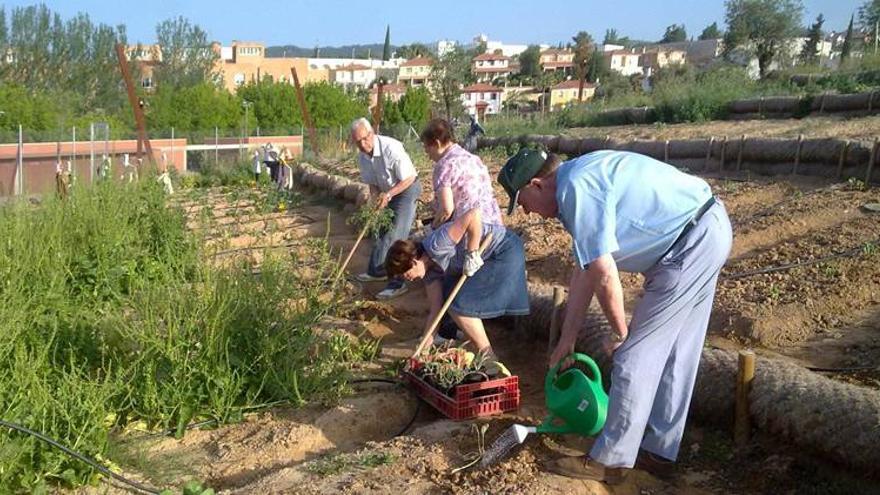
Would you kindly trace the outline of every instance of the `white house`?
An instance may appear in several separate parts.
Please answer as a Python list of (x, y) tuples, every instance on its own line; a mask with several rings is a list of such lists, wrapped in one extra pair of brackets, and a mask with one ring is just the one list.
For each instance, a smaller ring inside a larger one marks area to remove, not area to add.
[(356, 86), (365, 88), (376, 79), (376, 69), (364, 65), (356, 64), (350, 64), (335, 68), (330, 71), (330, 81), (341, 86), (348, 88)]
[(489, 82), (496, 78), (510, 76), (512, 70), (510, 58), (500, 53), (487, 53), (476, 56), (473, 60), (473, 64), (472, 69), (479, 82)]
[(640, 63), (641, 54), (634, 51), (636, 50), (618, 50), (606, 53), (610, 63), (610, 68), (615, 71), (625, 76), (629, 76), (643, 73), (643, 69)]
[(463, 105), (468, 114), (475, 116), (494, 114), (500, 113), (503, 107), (503, 89), (487, 84), (478, 83), (463, 88), (461, 96)]

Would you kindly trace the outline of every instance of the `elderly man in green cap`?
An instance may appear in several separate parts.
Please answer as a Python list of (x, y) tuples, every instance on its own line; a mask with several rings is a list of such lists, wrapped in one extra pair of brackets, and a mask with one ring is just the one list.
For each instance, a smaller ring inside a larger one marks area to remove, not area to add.
[[(552, 367), (572, 353), (588, 307), (595, 294), (612, 330), (604, 345), (613, 356), (607, 422), (587, 456), (562, 458), (547, 465), (551, 471), (572, 477), (618, 484), (639, 459), (640, 468), (667, 472), (678, 455), (720, 269), (726, 260), (732, 244), (731, 226), (723, 204), (714, 197), (707, 182), (647, 156), (628, 152), (607, 150), (590, 153), (563, 163), (557, 156), (525, 148), (505, 163), (498, 180), (510, 196), (509, 214), (519, 203), (528, 214), (533, 212), (545, 218), (558, 218), (572, 237), (575, 268), (570, 279), (569, 296), (559, 342), (549, 359)], [(627, 323), (619, 270), (644, 274), (644, 293)]]

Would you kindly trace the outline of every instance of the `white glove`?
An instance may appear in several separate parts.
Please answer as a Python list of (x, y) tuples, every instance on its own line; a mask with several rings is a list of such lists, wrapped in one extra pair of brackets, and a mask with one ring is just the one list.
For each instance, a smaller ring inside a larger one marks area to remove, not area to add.
[(465, 256), (463, 267), (463, 271), (466, 276), (471, 277), (482, 267), (484, 263), (478, 251), (468, 251)]

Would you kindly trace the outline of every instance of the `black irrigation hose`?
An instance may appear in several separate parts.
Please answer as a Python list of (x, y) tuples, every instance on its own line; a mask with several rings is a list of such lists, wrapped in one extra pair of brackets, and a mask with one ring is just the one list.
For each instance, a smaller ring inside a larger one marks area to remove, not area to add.
[(404, 383), (398, 380), (383, 378), (364, 378), (360, 379), (351, 380), (348, 382), (352, 384), (363, 383), (386, 383), (401, 386), (410, 392), (410, 393), (416, 400), (416, 408), (409, 422), (401, 429), (399, 433), (395, 434), (392, 438), (395, 438), (401, 436), (406, 433), (415, 422), (419, 414), (422, 402), (414, 391)]
[(0, 420), (0, 425), (13, 430), (35, 437), (42, 441), (47, 443), (82, 462), (86, 463), (103, 474), (139, 491), (151, 494), (157, 495), (161, 493), (158, 489), (146, 486), (117, 474), (103, 466), (96, 461), (67, 447), (44, 435), (18, 424)]
[(761, 269), (737, 273), (720, 277), (720, 280), (732, 280), (757, 275), (789, 270), (800, 267), (812, 265), (839, 258), (848, 257), (853, 257), (864, 251), (867, 245), (872, 244), (876, 245), (880, 242), (880, 238), (870, 241), (859, 246), (843, 252), (833, 254), (810, 260), (782, 265), (769, 267)]

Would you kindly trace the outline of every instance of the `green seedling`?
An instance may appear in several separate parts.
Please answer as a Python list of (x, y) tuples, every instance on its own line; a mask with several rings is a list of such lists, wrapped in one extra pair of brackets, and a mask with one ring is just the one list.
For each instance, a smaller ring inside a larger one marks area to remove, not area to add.
[(347, 221), (347, 225), (352, 225), (359, 229), (361, 229), (369, 223), (369, 227), (367, 231), (367, 235), (373, 237), (378, 237), (388, 230), (393, 224), (393, 213), (388, 207), (377, 211), (374, 205), (368, 203), (357, 210)]

